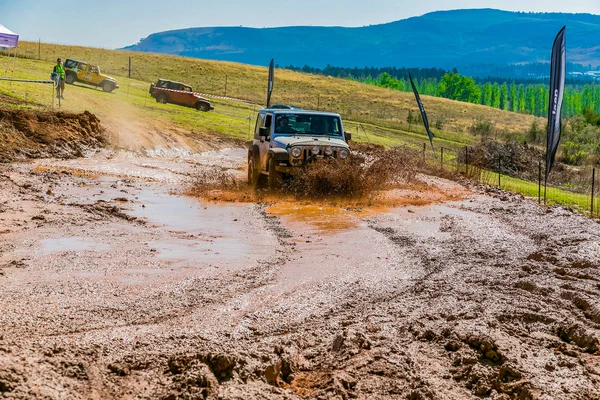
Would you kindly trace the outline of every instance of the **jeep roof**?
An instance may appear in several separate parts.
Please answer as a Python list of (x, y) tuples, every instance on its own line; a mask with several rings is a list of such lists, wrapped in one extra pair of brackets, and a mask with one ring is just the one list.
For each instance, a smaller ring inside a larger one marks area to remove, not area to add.
[(276, 114), (288, 114), (311, 115), (315, 115), (315, 114), (335, 117), (339, 117), (341, 118), (339, 114), (330, 112), (310, 110), (296, 109), (276, 109), (271, 108), (267, 109), (262, 109), (258, 112), (264, 113), (266, 112)]
[(270, 107), (272, 109), (280, 109), (295, 110), (299, 110), (303, 109), (299, 107), (282, 104), (275, 104)]
[(168, 79), (158, 78), (157, 82), (158, 81), (167, 82), (178, 84), (185, 86), (190, 86), (189, 84), (185, 84), (185, 83)]

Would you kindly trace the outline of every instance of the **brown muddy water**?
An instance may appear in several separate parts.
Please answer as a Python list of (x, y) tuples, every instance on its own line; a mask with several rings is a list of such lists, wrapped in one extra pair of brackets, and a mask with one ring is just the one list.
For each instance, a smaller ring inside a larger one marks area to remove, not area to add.
[(421, 176), (419, 184), (382, 194), (381, 203), (359, 204), (301, 201), (274, 196), (261, 202), (243, 201), (220, 202), (217, 196), (198, 198), (183, 196), (199, 171), (216, 167), (243, 177), (244, 150), (236, 149), (198, 154), (152, 154), (145, 156), (123, 152), (107, 152), (81, 160), (46, 160), (0, 167), (0, 399), (316, 399), (599, 399), (600, 365), (598, 361), (600, 232), (598, 223), (560, 208), (542, 208), (516, 196), (486, 196), (440, 178)]

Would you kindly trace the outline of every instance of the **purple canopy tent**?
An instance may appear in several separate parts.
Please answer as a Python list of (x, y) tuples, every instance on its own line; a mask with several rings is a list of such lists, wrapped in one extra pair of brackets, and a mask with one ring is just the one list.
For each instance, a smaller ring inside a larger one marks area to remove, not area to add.
[[(14, 72), (14, 62), (16, 61), (19, 35), (11, 31), (2, 25), (0, 23), (0, 48), (9, 49), (14, 47), (14, 53), (13, 70)], [(8, 58), (7, 60), (7, 68), (5, 68), (5, 78), (6, 76), (6, 72), (8, 68)], [(9, 56), (10, 59), (10, 53)]]
[(8, 48), (17, 47), (19, 38), (19, 35), (12, 32), (2, 25), (0, 23), (0, 47)]

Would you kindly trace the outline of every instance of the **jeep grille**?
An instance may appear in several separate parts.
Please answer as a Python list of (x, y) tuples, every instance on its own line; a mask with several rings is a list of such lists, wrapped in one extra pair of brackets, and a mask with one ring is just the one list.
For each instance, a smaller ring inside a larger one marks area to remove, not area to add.
[(301, 147), (302, 152), (299, 158), (295, 158), (290, 154), (290, 159), (293, 165), (297, 165), (300, 161), (303, 164), (315, 162), (317, 159), (327, 157), (338, 158), (338, 154), (341, 149), (333, 146), (333, 152), (332, 156), (324, 156), (325, 146), (317, 146), (319, 148), (319, 152), (316, 156), (312, 156), (311, 149), (316, 146), (295, 146), (296, 147)]

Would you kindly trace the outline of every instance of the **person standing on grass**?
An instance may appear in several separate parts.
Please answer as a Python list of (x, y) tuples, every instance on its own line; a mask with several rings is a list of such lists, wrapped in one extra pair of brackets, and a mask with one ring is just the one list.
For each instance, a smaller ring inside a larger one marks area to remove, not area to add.
[(59, 98), (64, 100), (64, 92), (65, 82), (64, 84), (65, 76), (65, 71), (62, 62), (61, 58), (57, 58), (57, 64), (54, 68), (54, 72), (58, 75), (57, 84), (57, 98)]

